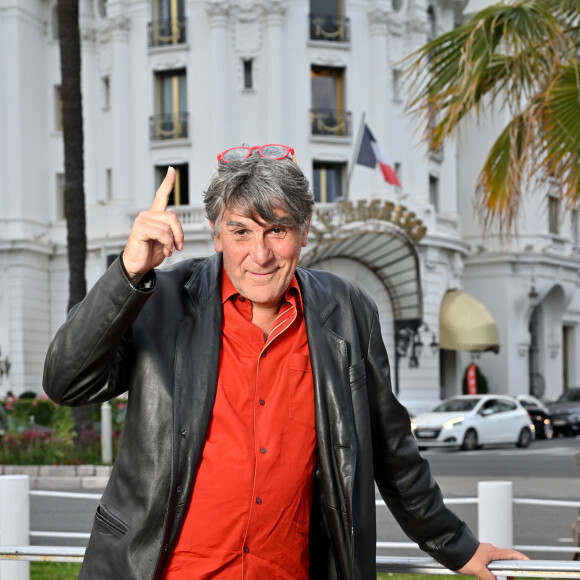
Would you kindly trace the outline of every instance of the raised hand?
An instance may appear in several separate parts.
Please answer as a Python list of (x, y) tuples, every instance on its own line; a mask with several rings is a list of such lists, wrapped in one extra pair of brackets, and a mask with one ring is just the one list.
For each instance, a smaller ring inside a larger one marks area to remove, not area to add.
[(135, 220), (123, 254), (123, 264), (130, 279), (134, 285), (138, 284), (145, 274), (162, 263), (165, 258), (171, 256), (174, 251), (183, 249), (184, 236), (182, 227), (176, 214), (172, 211), (167, 209), (168, 202), (175, 180), (175, 171), (174, 167), (169, 167), (166, 176), (157, 191), (150, 209), (139, 214)]

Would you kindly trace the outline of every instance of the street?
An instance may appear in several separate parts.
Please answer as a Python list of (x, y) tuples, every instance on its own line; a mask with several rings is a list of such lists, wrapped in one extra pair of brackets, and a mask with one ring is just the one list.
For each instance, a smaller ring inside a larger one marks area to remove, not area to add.
[[(536, 440), (527, 450), (510, 447), (488, 448), (470, 452), (447, 450), (432, 450), (423, 452), (446, 498), (477, 497), (477, 483), (482, 480), (513, 481), (513, 498), (546, 499), (580, 501), (580, 468), (575, 457), (580, 451), (580, 439), (558, 438), (551, 441)], [(578, 509), (567, 507), (549, 507), (525, 505), (514, 505), (514, 544), (519, 545), (572, 547), (572, 527), (578, 515)], [(98, 500), (31, 497), (31, 531), (43, 531), (89, 532)], [(385, 507), (379, 507), (377, 517), (377, 541), (409, 542)], [(477, 533), (477, 505), (450, 506), (473, 530)], [(86, 539), (44, 538), (33, 536), (30, 542), (35, 545), (86, 545)], [(527, 552), (532, 559), (572, 560), (571, 552), (534, 552)], [(377, 553), (384, 555), (418, 556), (422, 554), (419, 550), (405, 548), (381, 549)]]
[[(429, 461), (434, 476), (441, 488), (445, 498), (464, 498), (477, 496), (477, 485), (479, 481), (511, 481), (513, 485), (513, 498), (580, 501), (580, 468), (575, 457), (580, 451), (580, 439), (570, 438), (558, 438), (550, 441), (536, 440), (528, 449), (521, 449), (511, 446), (488, 448), (467, 452), (444, 449), (423, 451), (423, 456)], [(567, 507), (551, 507), (528, 505), (514, 505), (514, 545), (573, 547), (572, 527), (579, 513), (578, 509)], [(378, 508), (377, 521), (377, 541), (409, 542), (386, 508)], [(477, 534), (477, 505), (450, 505), (453, 511)], [(527, 556), (537, 560), (571, 560), (573, 555), (567, 552), (528, 551)], [(397, 549), (378, 549), (380, 555), (418, 556), (422, 554), (418, 549)]]

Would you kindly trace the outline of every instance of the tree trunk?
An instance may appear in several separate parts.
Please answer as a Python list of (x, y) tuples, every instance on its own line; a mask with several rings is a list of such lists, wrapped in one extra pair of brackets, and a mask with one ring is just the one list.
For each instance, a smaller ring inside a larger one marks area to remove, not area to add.
[[(68, 311), (86, 296), (86, 278), (85, 274), (86, 256), (86, 226), (84, 182), (83, 132), (81, 81), (81, 48), (79, 24), (79, 0), (58, 0), (58, 22), (60, 47), (61, 93), (64, 150), (65, 182), (64, 204), (67, 227), (68, 262), (69, 270), (69, 290)], [(89, 406), (72, 409), (77, 433), (92, 426), (91, 408)]]

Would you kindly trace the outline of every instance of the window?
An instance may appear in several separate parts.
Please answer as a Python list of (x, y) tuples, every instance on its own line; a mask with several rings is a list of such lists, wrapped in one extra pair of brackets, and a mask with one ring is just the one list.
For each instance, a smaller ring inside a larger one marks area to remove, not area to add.
[(428, 22), (427, 41), (429, 42), (433, 40), (437, 37), (437, 24), (436, 13), (434, 5), (430, 4), (427, 10)]
[(313, 135), (349, 136), (351, 132), (350, 124), (350, 113), (344, 109), (344, 69), (340, 68), (313, 66), (311, 70), (311, 97), (312, 101), (311, 118), (311, 129)]
[(439, 177), (431, 174), (429, 177), (429, 201), (433, 206), (436, 212), (440, 211), (439, 210)]
[(400, 79), (403, 71), (399, 68), (393, 68), (392, 73), (393, 90), (392, 94), (395, 101), (401, 101), (401, 84)]
[(555, 195), (548, 195), (548, 230), (550, 234), (559, 234), (559, 221), (560, 205), (559, 198)]
[(55, 100), (55, 130), (61, 132), (63, 131), (63, 112), (62, 105), (61, 86), (57, 85), (54, 90)]
[(58, 2), (56, 2), (52, 10), (52, 39), (58, 42), (59, 38), (59, 29), (58, 6)]
[[(189, 177), (188, 164), (173, 164), (176, 173), (174, 186), (168, 201), (168, 206), (176, 206), (189, 205)], [(167, 172), (167, 166), (158, 166), (156, 169), (156, 183), (158, 184), (162, 182)]]
[(323, 162), (314, 161), (313, 166), (313, 189), (316, 202), (325, 203), (337, 202), (342, 196), (343, 178), (345, 170), (345, 164), (341, 163)]
[(56, 176), (56, 220), (65, 220), (65, 175), (62, 173), (57, 173)]
[(186, 77), (185, 70), (179, 70), (160, 73), (156, 73), (156, 106), (157, 114), (151, 118), (151, 137), (152, 141), (175, 139), (188, 137), (188, 115), (186, 111), (187, 104), (186, 91)]
[(350, 35), (350, 24), (349, 19), (344, 17), (342, 0), (310, 0), (310, 36), (311, 40), (342, 42), (348, 42)]
[(402, 172), (402, 166), (401, 162), (394, 162), (394, 171), (399, 181), (400, 182), (401, 182)]
[(109, 168), (107, 169), (106, 170), (106, 200), (108, 201), (112, 200), (113, 196), (112, 170)]
[(253, 59), (243, 59), (243, 88), (248, 90), (253, 88)]
[(575, 246), (578, 246), (580, 242), (579, 212), (576, 208), (571, 211), (571, 232), (572, 240)]
[(102, 87), (103, 107), (105, 110), (110, 108), (110, 78), (107, 76), (102, 77)]
[(149, 25), (149, 46), (154, 47), (180, 44), (186, 42), (186, 24), (184, 4), (184, 0), (154, 0), (154, 19)]

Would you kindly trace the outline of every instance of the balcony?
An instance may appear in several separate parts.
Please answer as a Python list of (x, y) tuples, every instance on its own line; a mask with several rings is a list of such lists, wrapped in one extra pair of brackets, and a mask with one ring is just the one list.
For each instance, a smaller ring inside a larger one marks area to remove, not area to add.
[(342, 16), (330, 14), (309, 14), (310, 28), (310, 39), (317, 41), (344, 42), (350, 42), (350, 19)]
[(311, 134), (314, 135), (344, 137), (351, 136), (351, 112), (346, 110), (319, 108), (314, 108), (310, 110), (311, 122)]
[(173, 113), (154, 115), (149, 118), (150, 132), (150, 141), (163, 141), (188, 138), (188, 112), (177, 112)]
[(186, 19), (183, 17), (179, 18), (163, 19), (149, 22), (148, 26), (149, 48), (155, 47), (168, 46), (182, 44), (186, 43)]

